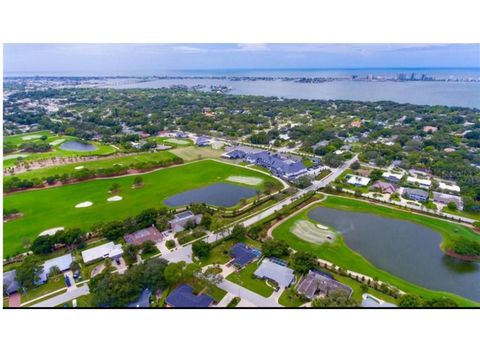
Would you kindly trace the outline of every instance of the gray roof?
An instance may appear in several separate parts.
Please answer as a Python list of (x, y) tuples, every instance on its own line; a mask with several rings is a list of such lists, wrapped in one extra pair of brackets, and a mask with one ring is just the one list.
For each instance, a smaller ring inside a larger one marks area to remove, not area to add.
[(362, 302), (361, 307), (368, 308), (393, 308), (397, 307), (396, 305), (388, 302), (382, 302), (380, 303), (371, 298), (372, 297), (367, 296)]
[(12, 270), (7, 272), (3, 273), (3, 290), (7, 295), (11, 294), (15, 292), (20, 288), (20, 284), (19, 283), (16, 279), (16, 270)]
[(349, 295), (347, 296), (351, 296), (353, 290), (349, 287), (337, 281), (332, 278), (325, 276), (317, 272), (310, 271), (302, 280), (297, 289), (300, 294), (304, 294), (308, 299), (313, 299), (318, 292), (323, 293), (327, 295), (333, 291), (339, 290), (343, 291)]
[(266, 278), (275, 281), (279, 285), (283, 287), (287, 287), (291, 284), (294, 279), (294, 274), (293, 270), (285, 266), (280, 265), (271, 261), (268, 259), (264, 259), (261, 264), (255, 272), (254, 275), (260, 278)]
[(428, 198), (428, 192), (420, 189), (409, 188), (405, 188), (404, 190), (404, 194), (407, 195), (413, 195)]
[(432, 192), (434, 201), (435, 201), (447, 204), (450, 202), (454, 202), (456, 204), (458, 208), (462, 208), (463, 206), (463, 202), (461, 197), (459, 196), (447, 194), (436, 192)]
[(72, 255), (69, 252), (68, 254), (45, 261), (43, 265), (43, 270), (39, 275), (39, 281), (42, 282), (46, 282), (48, 276), (50, 272), (53, 267), (58, 267), (62, 272), (68, 270), (70, 267), (70, 265), (73, 261)]

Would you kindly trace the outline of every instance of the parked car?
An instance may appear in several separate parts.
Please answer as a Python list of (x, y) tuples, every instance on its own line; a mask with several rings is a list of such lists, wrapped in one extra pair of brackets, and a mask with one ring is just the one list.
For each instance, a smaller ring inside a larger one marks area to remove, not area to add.
[(68, 286), (66, 287), (70, 287), (71, 286), (71, 282), (69, 277), (66, 275), (64, 277), (66, 285)]

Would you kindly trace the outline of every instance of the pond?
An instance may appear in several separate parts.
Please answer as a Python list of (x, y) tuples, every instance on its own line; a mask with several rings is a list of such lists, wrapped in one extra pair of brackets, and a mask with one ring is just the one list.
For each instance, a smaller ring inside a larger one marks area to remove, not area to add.
[(318, 207), (307, 213), (310, 218), (324, 225), (330, 226), (341, 232), (348, 246), (360, 254), (377, 267), (406, 280), (432, 290), (441, 290), (451, 292), (480, 302), (480, 264), (461, 261), (445, 255), (439, 248), (442, 238), (440, 234), (426, 227), (407, 221), (388, 218), (369, 214)]
[(89, 151), (93, 151), (97, 149), (96, 146), (95, 146), (91, 144), (87, 144), (76, 141), (68, 141), (60, 146), (61, 151), (62, 150), (77, 151), (85, 151), (85, 152)]
[(256, 195), (255, 189), (237, 185), (222, 183), (217, 183), (215, 184), (188, 191), (172, 196), (165, 200), (165, 204), (172, 207), (183, 206), (193, 203), (206, 203), (212, 205), (223, 207), (230, 207), (238, 204), (240, 200), (250, 198)]

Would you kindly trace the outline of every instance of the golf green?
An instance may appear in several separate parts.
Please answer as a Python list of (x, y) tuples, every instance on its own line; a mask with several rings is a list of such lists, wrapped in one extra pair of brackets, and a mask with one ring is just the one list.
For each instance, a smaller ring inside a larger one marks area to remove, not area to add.
[[(23, 244), (25, 240), (33, 241), (41, 231), (57, 227), (90, 229), (94, 223), (116, 220), (122, 220), (130, 216), (136, 215), (146, 208), (158, 208), (164, 206), (163, 201), (168, 197), (181, 192), (220, 182), (227, 182), (228, 176), (246, 176), (262, 178), (262, 183), (252, 188), (262, 189), (266, 181), (279, 182), (267, 175), (249, 169), (212, 160), (204, 160), (160, 170), (141, 175), (145, 186), (137, 189), (132, 189), (134, 175), (116, 178), (96, 180), (53, 188), (20, 192), (4, 196), (4, 209), (17, 209), (24, 215), (20, 218), (4, 223), (4, 257), (10, 256), (18, 252), (24, 251)], [(119, 183), (120, 191), (117, 195), (122, 197), (122, 201), (110, 202), (106, 200), (113, 195), (108, 191), (113, 183)], [(76, 204), (92, 201), (91, 207), (75, 208)]]

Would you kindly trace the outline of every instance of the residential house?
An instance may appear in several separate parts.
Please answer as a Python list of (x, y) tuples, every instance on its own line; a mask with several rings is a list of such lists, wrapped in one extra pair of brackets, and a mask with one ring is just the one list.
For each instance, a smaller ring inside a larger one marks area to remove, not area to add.
[(450, 184), (445, 182), (440, 181), (439, 184), (438, 188), (443, 191), (453, 192), (458, 193), (462, 190), (461, 189), (458, 185), (454, 184)]
[(371, 188), (376, 189), (385, 194), (392, 194), (396, 192), (397, 191), (397, 187), (393, 184), (386, 182), (380, 181), (376, 181)]
[(16, 280), (16, 270), (12, 270), (7, 272), (3, 273), (3, 293), (8, 296), (18, 291), (20, 287), (20, 283)]
[(370, 294), (363, 294), (362, 298), (364, 298), (362, 302), (361, 307), (366, 308), (394, 308), (398, 306), (396, 305), (379, 299)]
[(424, 126), (423, 128), (423, 132), (428, 133), (434, 133), (439, 130), (438, 129), (438, 128), (433, 126)]
[(192, 287), (186, 284), (182, 284), (175, 289), (168, 295), (166, 299), (166, 303), (168, 307), (181, 308), (206, 308), (210, 306), (215, 300), (209, 296), (205, 294), (198, 295), (194, 294)]
[(411, 184), (418, 186), (425, 189), (429, 189), (432, 183), (431, 180), (427, 179), (420, 178), (416, 177), (408, 176), (406, 181)]
[(143, 229), (137, 231), (133, 233), (125, 235), (125, 241), (129, 244), (137, 245), (141, 245), (147, 241), (159, 242), (159, 241), (163, 240), (163, 235), (158, 231), (154, 225), (151, 225), (150, 227)]
[(52, 269), (56, 267), (62, 272), (66, 271), (66, 270), (70, 269), (70, 266), (73, 261), (73, 256), (69, 253), (52, 259), (47, 260), (43, 263), (42, 270), (39, 274), (39, 278), (36, 283), (41, 284), (47, 282), (50, 273)]
[(358, 187), (367, 186), (370, 181), (370, 178), (360, 176), (356, 175), (348, 175), (348, 178), (347, 183)]
[(248, 264), (252, 262), (261, 256), (261, 251), (257, 249), (248, 246), (243, 243), (239, 242), (234, 245), (230, 250), (230, 256), (233, 258), (232, 263), (236, 268), (242, 268)]
[(422, 202), (426, 202), (428, 198), (428, 192), (420, 189), (406, 188), (404, 188), (402, 195), (407, 198), (417, 201)]
[(273, 281), (281, 287), (287, 287), (293, 282), (295, 278), (293, 270), (289, 268), (285, 265), (280, 263), (274, 259), (265, 258), (254, 273), (255, 276), (261, 279), (268, 279)]
[(403, 174), (388, 172), (389, 171), (382, 173), (382, 177), (386, 178), (388, 180), (396, 183), (400, 182), (403, 176)]
[(433, 201), (439, 203), (446, 205), (447, 205), (451, 202), (455, 203), (457, 209), (462, 210), (463, 210), (463, 201), (461, 197), (459, 196), (441, 193), (439, 192), (432, 192), (433, 196)]
[(179, 232), (185, 230), (186, 224), (192, 221), (194, 225), (198, 225), (200, 224), (202, 219), (202, 215), (201, 214), (195, 215), (190, 211), (185, 211), (175, 215), (173, 219), (169, 221), (169, 225), (173, 232)]
[(353, 292), (351, 288), (335, 280), (331, 277), (317, 271), (310, 271), (302, 280), (297, 289), (298, 293), (303, 295), (311, 300), (318, 296), (327, 296), (333, 291), (343, 291), (350, 297)]
[(123, 250), (121, 244), (115, 244), (112, 242), (108, 242), (108, 243), (89, 249), (82, 251), (82, 256), (84, 263), (88, 264), (96, 261), (101, 260), (108, 258), (115, 259), (120, 258), (123, 254)]
[(196, 144), (198, 146), (208, 146), (210, 143), (210, 139), (206, 137), (200, 136), (196, 139), (195, 145)]

